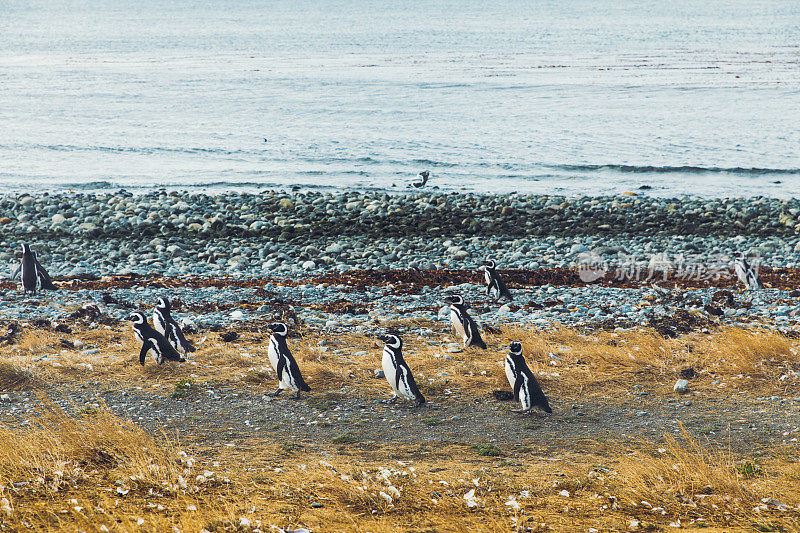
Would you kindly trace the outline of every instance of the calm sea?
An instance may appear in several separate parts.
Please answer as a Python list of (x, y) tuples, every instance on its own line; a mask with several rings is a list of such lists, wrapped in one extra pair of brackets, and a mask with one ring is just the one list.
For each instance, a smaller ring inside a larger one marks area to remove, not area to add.
[(121, 1), (83, 2), (0, 0), (0, 192), (169, 187), (202, 190), (253, 190), (289, 186), (400, 190), (420, 170), (431, 169), (431, 184), (446, 190), (580, 194), (605, 194), (651, 186), (650, 195), (793, 196), (800, 194), (800, 8), (798, 0), (758, 0), (641, 2), (620, 0), (496, 1), (263, 1)]

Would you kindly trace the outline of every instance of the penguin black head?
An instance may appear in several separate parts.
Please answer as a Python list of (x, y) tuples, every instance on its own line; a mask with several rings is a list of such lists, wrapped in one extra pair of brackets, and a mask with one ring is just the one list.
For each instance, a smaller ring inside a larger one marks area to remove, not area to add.
[(511, 355), (514, 356), (521, 356), (522, 354), (523, 349), (521, 343), (518, 341), (512, 341), (510, 344), (509, 350)]
[(491, 259), (487, 259), (483, 261), (482, 266), (484, 269), (488, 269), (492, 270), (496, 268), (496, 262)]
[(382, 334), (377, 336), (378, 339), (382, 341), (388, 346), (395, 349), (400, 349), (402, 346), (402, 342), (401, 338), (397, 335), (393, 334)]
[(430, 174), (428, 170), (425, 170), (419, 173), (419, 175), (425, 179), (428, 179)]
[(29, 244), (25, 243), (23, 243), (22, 246), (23, 255), (29, 254), (33, 252), (32, 251)]
[(462, 306), (466, 307), (464, 299), (459, 295), (448, 295), (443, 298), (443, 302), (456, 306)]
[(159, 297), (156, 306), (157, 308), (162, 309), (168, 311), (170, 310), (170, 304), (168, 299), (162, 296), (163, 297)]
[(282, 337), (288, 336), (288, 326), (284, 323), (280, 322), (276, 322), (269, 325), (268, 328), (273, 334)]
[(144, 314), (145, 313), (139, 312), (138, 311), (131, 314), (128, 319), (132, 322), (137, 325), (144, 324), (146, 323), (146, 318)]

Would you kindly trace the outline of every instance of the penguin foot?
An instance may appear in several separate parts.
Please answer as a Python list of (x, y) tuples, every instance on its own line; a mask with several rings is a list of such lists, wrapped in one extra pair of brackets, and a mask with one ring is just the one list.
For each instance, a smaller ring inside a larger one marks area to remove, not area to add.
[(399, 397), (395, 396), (389, 399), (382, 400), (381, 403), (388, 404), (394, 404), (397, 402), (398, 398)]
[(531, 412), (531, 410), (528, 410), (519, 409), (515, 410), (511, 410), (512, 413), (519, 414), (527, 414)]
[(268, 393), (265, 395), (272, 397), (276, 397), (281, 393), (283, 389), (280, 388), (274, 392), (270, 393)]
[(300, 391), (296, 391), (298, 392), (293, 396), (292, 395), (291, 399), (296, 400), (302, 399), (302, 397)]

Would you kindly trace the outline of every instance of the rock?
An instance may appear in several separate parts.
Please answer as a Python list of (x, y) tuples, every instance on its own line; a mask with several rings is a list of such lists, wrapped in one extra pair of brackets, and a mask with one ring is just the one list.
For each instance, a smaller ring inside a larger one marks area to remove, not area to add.
[(0, 401), (5, 402), (10, 402), (12, 401), (11, 397), (7, 394), (4, 394), (0, 395)]
[(284, 198), (280, 200), (279, 204), (280, 208), (286, 210), (290, 210), (294, 209), (294, 204), (291, 199), (286, 198)]
[(88, 349), (82, 351), (81, 354), (86, 356), (95, 355), (101, 352), (100, 351), (99, 349)]
[(343, 249), (342, 245), (338, 243), (334, 243), (329, 245), (325, 248), (325, 252), (330, 253), (341, 253)]
[(570, 254), (578, 254), (583, 253), (588, 251), (588, 248), (582, 244), (573, 244), (570, 249)]
[(230, 313), (230, 315), (231, 319), (236, 320), (243, 320), (244, 318), (244, 313), (240, 310), (235, 310)]
[(688, 384), (689, 384), (688, 380), (684, 379), (679, 379), (675, 384), (673, 388), (674, 392), (681, 394), (686, 393), (688, 390)]
[(5, 225), (11, 224), (13, 222), (12, 219), (11, 219), (7, 217), (1, 217), (0, 220), (0, 224)]
[(61, 224), (65, 222), (66, 218), (61, 214), (54, 214), (51, 219), (53, 224)]
[(504, 304), (499, 308), (497, 312), (500, 314), (507, 314), (511, 312), (510, 308), (508, 304)]
[(378, 379), (380, 379), (385, 378), (385, 374), (383, 370), (381, 369), (375, 369), (374, 372), (374, 377)]
[(316, 263), (311, 260), (307, 260), (309, 261), (305, 261), (302, 265), (303, 270), (312, 270), (316, 267)]
[(84, 222), (80, 224), (79, 224), (76, 229), (80, 231), (89, 232), (94, 231), (98, 228), (97, 227), (94, 223), (88, 222)]

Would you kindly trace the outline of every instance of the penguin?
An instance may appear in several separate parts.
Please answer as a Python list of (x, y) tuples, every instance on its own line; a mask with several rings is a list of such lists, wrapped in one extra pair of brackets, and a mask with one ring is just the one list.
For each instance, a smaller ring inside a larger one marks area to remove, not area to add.
[(389, 400), (385, 400), (384, 403), (394, 404), (398, 398), (405, 400), (414, 400), (416, 408), (422, 405), (427, 401), (420, 392), (409, 367), (402, 356), (402, 341), (398, 335), (387, 334), (376, 337), (385, 343), (382, 358), (382, 367), (385, 376), (393, 391), (393, 397)]
[(286, 324), (281, 322), (276, 322), (267, 327), (272, 333), (269, 341), (268, 356), (271, 364), (277, 375), (279, 383), (278, 389), (273, 393), (268, 394), (271, 396), (277, 396), (285, 389), (290, 389), (297, 392), (295, 398), (299, 398), (301, 391), (307, 392), (311, 390), (302, 377), (298, 364), (292, 355), (288, 347), (286, 340), (288, 333), (288, 328)]
[(487, 296), (492, 296), (493, 291), (495, 293), (494, 298), (497, 299), (504, 297), (509, 301), (513, 301), (513, 296), (505, 284), (499, 276), (496, 270), (496, 262), (491, 259), (486, 259), (482, 264), (482, 268), (486, 285)]
[(23, 253), (20, 266), (22, 288), (24, 293), (28, 293), (35, 294), (41, 287), (41, 277), (38, 275), (36, 267), (36, 260), (33, 252), (28, 244), (22, 244)]
[(734, 269), (738, 278), (745, 286), (746, 290), (756, 290), (761, 288), (758, 277), (756, 272), (747, 261), (746, 257), (742, 254), (734, 261)]
[(153, 323), (157, 331), (166, 337), (172, 346), (179, 352), (183, 354), (194, 352), (196, 349), (186, 338), (177, 322), (171, 316), (171, 306), (169, 300), (164, 297), (159, 297), (157, 304), (153, 312)]
[(464, 347), (476, 346), (486, 350), (487, 347), (481, 336), (477, 325), (467, 312), (467, 305), (464, 300), (460, 295), (451, 295), (444, 298), (444, 302), (449, 304), (451, 312), (450, 316), (452, 326), (456, 334), (461, 335), (463, 339)]
[(144, 365), (146, 356), (149, 350), (153, 350), (156, 361), (160, 366), (166, 360), (181, 362), (186, 362), (185, 358), (182, 357), (162, 334), (151, 327), (148, 323), (145, 314), (137, 311), (130, 315), (129, 319), (133, 324), (133, 330), (137, 338), (142, 344), (139, 359), (140, 364)]
[(506, 376), (514, 392), (514, 398), (520, 402), (522, 409), (513, 411), (520, 413), (530, 412), (534, 407), (538, 407), (547, 413), (553, 413), (548, 400), (542, 391), (538, 382), (526, 363), (522, 353), (522, 346), (520, 342), (514, 341), (510, 343), (509, 353), (505, 360), (505, 370)]
[(427, 170), (423, 170), (425, 171), (420, 172), (412, 182), (411, 185), (416, 188), (421, 188), (425, 186), (430, 176), (430, 172)]
[(19, 266), (12, 275), (12, 279), (16, 278), (18, 274), (22, 273), (21, 279), (23, 292), (34, 294), (39, 290), (58, 290), (46, 270), (41, 265), (38, 261), (36, 252), (32, 250), (28, 244), (22, 244), (23, 255)]

